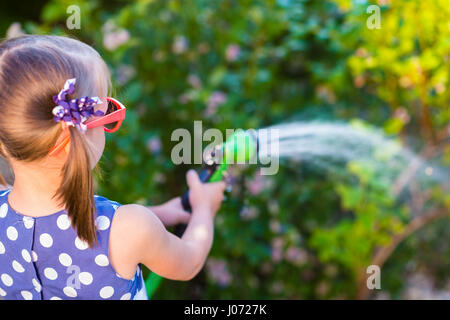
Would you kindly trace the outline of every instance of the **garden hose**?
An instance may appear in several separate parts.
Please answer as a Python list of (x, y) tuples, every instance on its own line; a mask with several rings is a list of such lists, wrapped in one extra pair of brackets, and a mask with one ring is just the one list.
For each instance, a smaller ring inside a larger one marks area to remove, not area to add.
[[(199, 174), (199, 177), (202, 182), (216, 182), (221, 181), (229, 165), (237, 163), (239, 164), (246, 163), (258, 153), (258, 139), (251, 131), (238, 130), (230, 136), (224, 144), (216, 146), (212, 151), (205, 153), (208, 155), (204, 162), (204, 166)], [(151, 299), (154, 293), (159, 286), (162, 279), (162, 277), (154, 273), (150, 273), (145, 282), (148, 298)], [(183, 208), (188, 212), (193, 211), (189, 202), (189, 190), (187, 190), (181, 198)], [(181, 238), (186, 228), (186, 225), (176, 225), (174, 234)]]

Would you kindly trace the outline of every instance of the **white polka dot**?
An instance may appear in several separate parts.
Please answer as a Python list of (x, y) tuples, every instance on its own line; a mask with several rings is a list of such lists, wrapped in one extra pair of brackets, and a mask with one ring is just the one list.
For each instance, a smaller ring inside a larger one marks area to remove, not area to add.
[(44, 274), (49, 280), (53, 280), (57, 279), (58, 275), (55, 269), (51, 268), (45, 268), (44, 270)]
[(5, 274), (2, 274), (0, 278), (1, 278), (1, 279), (4, 284), (5, 285), (9, 287), (12, 286), (13, 282), (13, 280), (8, 274), (4, 273)]
[(49, 299), (51, 300), (62, 300), (62, 299), (56, 296), (55, 296), (51, 298)]
[(23, 249), (22, 252), (22, 256), (25, 261), (29, 263), (31, 262), (31, 257), (29, 253), (26, 249)]
[(32, 260), (33, 262), (37, 262), (38, 258), (37, 254), (33, 251), (32, 252)]
[(99, 216), (96, 220), (96, 224), (98, 229), (100, 230), (104, 230), (108, 229), (110, 225), (110, 221), (108, 217), (104, 216)]
[(12, 266), (15, 271), (21, 273), (23, 273), (25, 270), (21, 264), (15, 260), (12, 262)]
[(127, 293), (123, 295), (120, 299), (121, 300), (130, 300), (131, 298), (131, 293)]
[(40, 237), (40, 242), (43, 247), (50, 248), (52, 245), (53, 244), (53, 240), (51, 236), (47, 233), (42, 233)]
[(18, 233), (16, 228), (12, 226), (11, 226), (7, 228), (7, 236), (10, 240), (14, 241), (17, 240), (18, 236)]
[(103, 287), (100, 291), (100, 297), (104, 299), (107, 299), (113, 296), (114, 292), (114, 288), (110, 286), (105, 286), (107, 287)]
[(0, 289), (0, 296), (4, 297), (4, 295), (5, 297), (7, 293), (1, 288)]
[(114, 209), (115, 210), (119, 209), (118, 208), (118, 205), (112, 204), (112, 206)]
[(62, 230), (67, 230), (71, 225), (71, 221), (67, 214), (63, 214), (59, 216), (57, 220), (57, 226)]
[(70, 256), (67, 254), (65, 253), (63, 253), (59, 255), (59, 260), (62, 265), (66, 267), (70, 266), (72, 264), (72, 260)]
[(88, 272), (81, 272), (79, 275), (79, 279), (82, 284), (86, 285), (90, 285), (92, 283), (93, 279), (92, 275)]
[(26, 229), (30, 229), (33, 228), (34, 224), (34, 219), (31, 217), (23, 217), (23, 219), (24, 225)]
[(4, 254), (5, 252), (6, 251), (4, 246), (2, 242), (0, 240), (0, 254)]
[(33, 296), (31, 292), (24, 290), (22, 290), (21, 293), (22, 297), (26, 300), (32, 300)]
[(96, 264), (103, 267), (109, 265), (109, 261), (107, 256), (103, 254), (100, 254), (96, 256), (95, 261)]
[(77, 293), (75, 289), (71, 287), (67, 286), (63, 289), (64, 294), (69, 297), (77, 297)]
[(77, 237), (76, 236), (75, 242), (75, 246), (80, 250), (84, 250), (88, 248), (89, 247), (87, 242), (83, 241)]
[(6, 203), (4, 203), (4, 204), (0, 206), (0, 218), (5, 218), (7, 214), (8, 210), (8, 207)]
[(42, 288), (40, 283), (35, 279), (33, 277), (32, 282), (36, 291), (39, 292), (40, 292)]

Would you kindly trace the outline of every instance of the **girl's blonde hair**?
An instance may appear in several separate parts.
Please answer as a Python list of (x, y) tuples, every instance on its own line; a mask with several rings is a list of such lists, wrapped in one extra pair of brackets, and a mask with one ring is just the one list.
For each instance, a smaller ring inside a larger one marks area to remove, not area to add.
[[(45, 158), (62, 132), (61, 124), (54, 122), (52, 110), (56, 106), (52, 99), (63, 87), (67, 79), (76, 78), (75, 92), (69, 99), (87, 96), (101, 96), (110, 89), (110, 76), (107, 66), (98, 53), (91, 47), (77, 40), (60, 36), (28, 35), (3, 41), (0, 45), (0, 145), (5, 152), (4, 157), (8, 156), (20, 161), (31, 162)], [(74, 127), (69, 127), (71, 138), (70, 149), (67, 160), (62, 169), (62, 182), (55, 195), (65, 207), (79, 238), (85, 241), (92, 247), (97, 241), (95, 225), (95, 210), (93, 182), (89, 151), (84, 135)], [(0, 183), (4, 182), (0, 173)]]

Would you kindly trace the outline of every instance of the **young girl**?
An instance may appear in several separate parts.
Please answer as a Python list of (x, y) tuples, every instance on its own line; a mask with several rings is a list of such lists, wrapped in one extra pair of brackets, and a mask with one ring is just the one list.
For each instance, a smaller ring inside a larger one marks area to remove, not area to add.
[[(104, 131), (113, 132), (118, 129), (125, 115), (125, 107), (116, 100), (106, 97), (110, 84), (109, 73), (105, 63), (94, 49), (76, 40), (64, 37), (31, 35), (7, 40), (0, 44), (0, 154), (7, 159), (14, 172), (14, 185), (8, 188), (0, 175), (0, 268), (0, 296), (4, 299), (131, 299), (146, 298), (141, 269), (141, 264), (163, 277), (175, 280), (190, 280), (201, 270), (212, 244), (214, 216), (221, 204), (225, 183), (202, 184), (194, 171), (188, 172), (187, 182), (190, 189), (191, 215), (183, 211), (179, 197), (162, 205), (148, 208), (134, 204), (122, 205), (99, 196), (94, 196), (92, 171), (102, 154), (105, 142)], [(170, 233), (163, 227), (190, 221), (181, 239)]]

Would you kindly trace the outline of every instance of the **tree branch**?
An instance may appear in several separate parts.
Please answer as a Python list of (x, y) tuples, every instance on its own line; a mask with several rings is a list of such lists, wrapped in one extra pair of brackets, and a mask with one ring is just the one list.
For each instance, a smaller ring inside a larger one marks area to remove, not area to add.
[[(425, 213), (411, 220), (401, 233), (396, 235), (388, 246), (381, 247), (376, 251), (372, 260), (371, 265), (376, 265), (381, 268), (386, 261), (401, 242), (410, 235), (425, 225), (436, 219), (441, 217), (448, 216), (449, 214), (448, 208), (439, 207), (435, 207), (430, 209)], [(369, 295), (369, 290), (366, 283), (365, 270), (364, 270), (359, 278), (357, 293), (357, 299), (367, 299)]]

